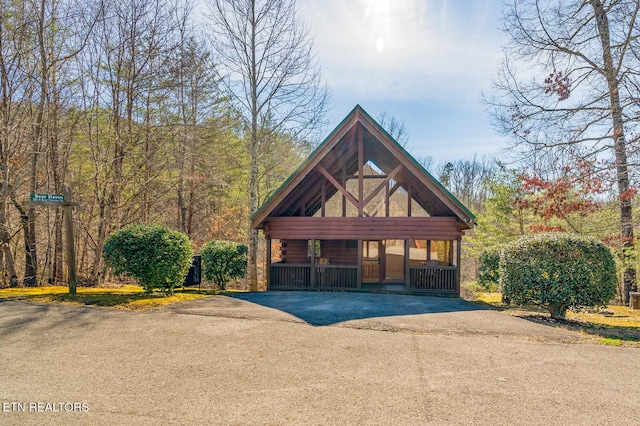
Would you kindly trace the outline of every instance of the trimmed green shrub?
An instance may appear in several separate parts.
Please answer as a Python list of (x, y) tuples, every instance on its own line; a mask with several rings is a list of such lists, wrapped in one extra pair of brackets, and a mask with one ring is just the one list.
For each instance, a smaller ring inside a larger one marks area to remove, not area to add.
[(592, 238), (578, 236), (569, 234), (547, 233), (523, 238), (504, 247), (500, 257), (500, 279), (505, 303), (513, 303), (521, 305), (535, 304), (548, 308), (552, 318), (561, 319), (565, 317), (567, 309), (578, 310), (582, 308), (604, 305), (615, 296), (617, 283), (615, 263), (609, 248), (601, 242)]
[(159, 225), (149, 224), (137, 224), (125, 227), (113, 233), (106, 242), (104, 248), (105, 263), (113, 269), (114, 275), (124, 274), (138, 279), (140, 285), (149, 293), (155, 288), (159, 289), (168, 294), (172, 294), (175, 287), (181, 285), (192, 263), (193, 249), (191, 242), (186, 235)]
[(482, 252), (479, 257), (478, 283), (484, 290), (488, 290), (499, 283), (500, 274), (499, 273), (500, 253), (498, 249), (493, 248), (491, 249), (487, 249)]
[(211, 241), (206, 243), (202, 246), (201, 253), (203, 268), (203, 274), (206, 279), (213, 282), (224, 290), (227, 283), (233, 279), (238, 279), (244, 277), (247, 269), (247, 260), (248, 246), (228, 241)]

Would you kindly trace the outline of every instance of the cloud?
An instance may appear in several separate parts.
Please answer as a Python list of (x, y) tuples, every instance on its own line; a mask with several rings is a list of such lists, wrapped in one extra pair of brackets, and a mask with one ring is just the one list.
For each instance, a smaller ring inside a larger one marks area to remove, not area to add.
[[(301, 11), (316, 34), (315, 45), (325, 78), (333, 90), (348, 90), (362, 97), (375, 92), (377, 96), (398, 99), (410, 99), (414, 97), (427, 97), (431, 99), (446, 99), (472, 96), (477, 98), (479, 92), (488, 84), (500, 57), (500, 36), (497, 30), (496, 14), (494, 1), (456, 2), (454, 6), (446, 1), (402, 0), (386, 1), (305, 0), (301, 5)], [(384, 40), (384, 49), (375, 49), (379, 39)]]

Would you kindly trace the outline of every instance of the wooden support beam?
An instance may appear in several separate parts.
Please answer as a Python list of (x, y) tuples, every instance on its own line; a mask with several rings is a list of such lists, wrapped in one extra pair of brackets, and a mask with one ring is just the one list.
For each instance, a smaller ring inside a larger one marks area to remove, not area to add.
[[(342, 210), (342, 217), (346, 217), (346, 198), (343, 194), (341, 198)], [(344, 163), (342, 165), (342, 184), (346, 189), (346, 185), (347, 181), (345, 175), (346, 177), (346, 167)]]
[(402, 164), (398, 164), (394, 170), (386, 177), (384, 181), (377, 186), (361, 204), (362, 204), (363, 209), (386, 185), (388, 188), (388, 184), (403, 168)]
[[(363, 175), (363, 179), (382, 179), (387, 178), (388, 175), (384, 174), (380, 174), (378, 175)], [(352, 179), (356, 179), (359, 177), (356, 175), (347, 175), (346, 178), (347, 180)]]
[(361, 289), (362, 287), (362, 272), (363, 250), (363, 240), (358, 240), (358, 252), (357, 273), (357, 289)]
[(338, 191), (356, 207), (359, 207), (359, 203), (331, 174), (322, 166), (318, 164), (317, 168), (325, 177), (331, 184), (335, 186)]
[(410, 289), (410, 240), (405, 240), (404, 243), (404, 261), (405, 259), (404, 266), (405, 285), (405, 289), (408, 290)]
[(390, 191), (390, 196), (389, 194), (390, 198), (401, 186), (399, 182), (395, 182), (394, 186), (392, 187)]
[(458, 237), (456, 241), (456, 249), (457, 253), (456, 260), (456, 275), (455, 279), (456, 291), (459, 296), (460, 292), (461, 276), (461, 267), (460, 263), (461, 259), (461, 237)]
[(310, 281), (310, 286), (311, 288), (315, 287), (316, 282), (316, 268), (315, 264), (316, 252), (316, 239), (312, 239), (311, 242), (311, 253)]
[(358, 161), (358, 217), (362, 217), (364, 205), (363, 206), (364, 191), (363, 180), (364, 160), (363, 133), (362, 125), (357, 127)]
[(321, 217), (325, 217), (326, 211), (326, 207), (325, 209), (326, 203), (326, 182), (322, 182), (321, 193)]
[(385, 217), (389, 217), (390, 211), (390, 189), (388, 184), (387, 183), (385, 190)]
[(411, 217), (412, 213), (412, 186), (413, 185), (409, 184), (407, 190), (407, 217)]
[(266, 251), (266, 259), (267, 257), (266, 266), (266, 287), (268, 291), (270, 283), (271, 275), (272, 251), (272, 240), (269, 238), (267, 238), (266, 243), (267, 244)]

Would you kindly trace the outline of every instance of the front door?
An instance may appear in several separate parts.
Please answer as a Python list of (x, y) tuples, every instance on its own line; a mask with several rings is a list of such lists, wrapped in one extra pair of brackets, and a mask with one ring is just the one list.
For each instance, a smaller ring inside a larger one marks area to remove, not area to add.
[(381, 251), (382, 247), (380, 241), (375, 240), (371, 241), (367, 240), (362, 240), (362, 283), (376, 283), (381, 281), (381, 263), (382, 255)]

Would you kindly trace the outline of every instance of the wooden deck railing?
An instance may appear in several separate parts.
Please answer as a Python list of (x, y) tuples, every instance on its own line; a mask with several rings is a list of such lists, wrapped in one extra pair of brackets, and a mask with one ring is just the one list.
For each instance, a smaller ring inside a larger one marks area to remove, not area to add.
[(306, 264), (294, 264), (276, 263), (270, 265), (270, 277), (269, 288), (277, 289), (278, 288), (298, 288), (302, 289), (306, 288), (310, 288), (310, 265)]
[[(270, 266), (270, 279), (269, 288), (275, 289), (312, 288), (311, 283), (311, 265), (307, 264), (297, 264), (275, 263)], [(353, 289), (357, 288), (357, 266), (333, 265), (315, 265), (315, 287), (326, 289)]]
[(316, 279), (315, 286), (319, 288), (355, 289), (357, 288), (357, 266), (331, 265), (318, 265), (316, 268)]
[[(341, 265), (315, 265), (315, 285), (311, 286), (311, 264), (297, 264), (275, 263), (270, 265), (270, 276), (269, 289), (309, 289), (313, 288), (330, 289), (357, 289), (357, 267)], [(442, 293), (457, 293), (457, 268), (453, 266), (412, 266), (410, 268), (410, 276), (409, 291)]]
[(457, 270), (456, 266), (412, 266), (410, 268), (410, 281), (409, 290), (423, 290), (444, 293), (457, 293), (456, 276)]

